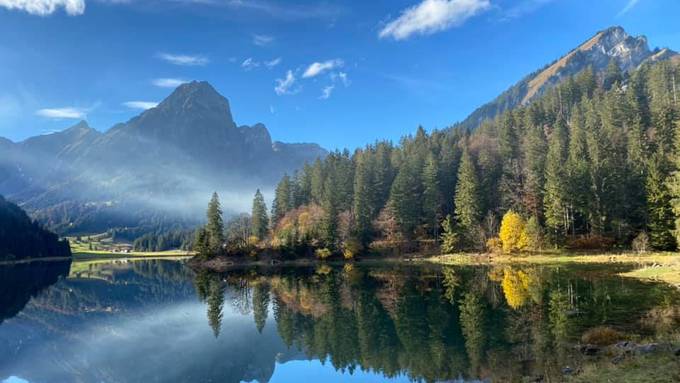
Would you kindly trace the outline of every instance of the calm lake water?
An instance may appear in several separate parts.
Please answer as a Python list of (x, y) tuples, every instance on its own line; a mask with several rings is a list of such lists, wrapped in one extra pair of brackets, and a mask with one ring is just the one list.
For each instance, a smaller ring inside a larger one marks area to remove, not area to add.
[(615, 276), (622, 266), (516, 267), (443, 267), (387, 264), (243, 269), (224, 274), (196, 274), (180, 261), (150, 260), (129, 262), (65, 263), (49, 262), (0, 267), (0, 382), (403, 382), (414, 381), (511, 381), (540, 376), (558, 382), (566, 366), (578, 366), (589, 361), (574, 347), (585, 331), (597, 326), (609, 326), (634, 339), (653, 337), (675, 329), (654, 314), (680, 302), (678, 291), (661, 284), (645, 283)]

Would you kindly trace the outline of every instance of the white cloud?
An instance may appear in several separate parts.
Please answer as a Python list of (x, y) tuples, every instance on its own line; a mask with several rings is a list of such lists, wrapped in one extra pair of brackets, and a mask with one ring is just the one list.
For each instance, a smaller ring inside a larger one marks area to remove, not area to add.
[(466, 20), (475, 15), (491, 8), (490, 0), (423, 0), (421, 3), (406, 9), (402, 13), (398, 18), (388, 23), (379, 33), (379, 38), (392, 38), (396, 40), (404, 40), (415, 34), (426, 35), (442, 31), (452, 27), (462, 25)]
[(34, 15), (45, 16), (53, 14), (59, 8), (63, 7), (66, 13), (71, 16), (82, 15), (85, 10), (85, 0), (0, 0), (0, 6), (12, 10), (21, 10)]
[(43, 117), (55, 119), (82, 119), (86, 118), (87, 110), (81, 108), (69, 107), (62, 108), (51, 108), (41, 109), (36, 111), (36, 115)]
[(284, 79), (275, 79), (276, 85), (274, 89), (277, 95), (296, 94), (301, 88), (294, 88), (296, 83), (296, 79), (292, 71), (288, 70)]
[(264, 62), (264, 65), (268, 68), (270, 69), (278, 65), (282, 62), (282, 59), (279, 57), (274, 59), (273, 60)]
[(206, 57), (198, 55), (168, 54), (170, 53), (159, 53), (158, 57), (170, 63), (175, 65), (188, 66), (202, 66), (206, 65), (209, 61)]
[(314, 77), (326, 71), (332, 70), (336, 68), (342, 67), (344, 64), (342, 60), (338, 59), (329, 60), (324, 62), (315, 62), (310, 65), (305, 71), (302, 76), (304, 78), (309, 78)]
[(267, 35), (261, 35), (255, 34), (257, 35), (253, 35), (253, 44), (257, 45), (258, 46), (265, 46), (270, 44), (274, 41), (274, 37)]
[(145, 110), (153, 108), (157, 106), (158, 104), (157, 102), (141, 101), (127, 101), (129, 102), (124, 102), (123, 105), (129, 108), (134, 109)]
[(251, 70), (256, 68), (260, 66), (260, 63), (256, 61), (252, 58), (247, 58), (246, 61), (245, 59), (241, 65), (242, 69), (243, 68), (246, 70)]
[(335, 85), (330, 85), (328, 86), (327, 86), (322, 89), (322, 93), (320, 97), (320, 99), (329, 99), (335, 87)]
[(331, 80), (334, 82), (338, 81), (342, 82), (345, 87), (349, 86), (350, 82), (347, 73), (343, 72), (339, 72), (337, 73), (333, 72), (330, 76), (331, 76)]
[(252, 70), (258, 68), (262, 66), (266, 67), (267, 69), (271, 69), (279, 65), (282, 61), (281, 57), (273, 59), (269, 61), (262, 61), (264, 62), (255, 61), (251, 56), (242, 62), (241, 67), (247, 71)]
[(152, 84), (158, 87), (165, 88), (175, 88), (189, 81), (187, 81), (187, 80), (175, 78), (159, 78), (154, 80), (153, 79)]
[(627, 4), (625, 6), (617, 15), (617, 17), (621, 17), (622, 16), (631, 10), (639, 1), (640, 0), (628, 0)]

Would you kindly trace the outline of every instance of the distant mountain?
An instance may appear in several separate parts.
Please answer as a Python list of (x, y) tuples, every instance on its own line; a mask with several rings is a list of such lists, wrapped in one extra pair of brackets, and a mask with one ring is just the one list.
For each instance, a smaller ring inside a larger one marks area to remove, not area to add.
[(15, 260), (29, 258), (60, 257), (71, 257), (69, 245), (67, 241), (60, 241), (57, 235), (45, 230), (38, 224), (32, 221), (24, 211), (16, 205), (7, 201), (0, 195), (0, 260)]
[(644, 63), (665, 60), (680, 60), (680, 54), (667, 48), (650, 50), (645, 36), (633, 37), (627, 34), (623, 28), (616, 26), (599, 32), (582, 44), (551, 64), (529, 75), (502, 93), (492, 101), (478, 108), (458, 125), (467, 129), (474, 129), (484, 120), (493, 118), (506, 110), (529, 103), (538, 96), (568, 78), (590, 67), (596, 75), (602, 76), (612, 60), (625, 72), (635, 69)]
[(83, 121), (61, 132), (35, 137), (15, 144), (3, 138), (0, 142), (0, 168), (0, 192), (19, 203), (35, 217), (60, 233), (93, 232), (118, 227), (156, 226), (172, 222), (195, 222), (203, 213), (206, 201), (213, 190), (222, 193), (226, 212), (247, 206), (254, 188), (271, 188), (282, 175), (327, 154), (326, 150), (315, 144), (290, 144), (273, 142), (265, 125), (239, 126), (234, 122), (228, 100), (206, 82), (191, 82), (180, 86), (156, 107), (145, 111), (127, 122), (118, 124), (102, 134)]

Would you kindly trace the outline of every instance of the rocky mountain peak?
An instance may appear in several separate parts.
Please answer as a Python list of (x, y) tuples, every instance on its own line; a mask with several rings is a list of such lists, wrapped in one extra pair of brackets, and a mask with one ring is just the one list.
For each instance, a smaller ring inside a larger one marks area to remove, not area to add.
[(69, 135), (82, 135), (87, 134), (93, 131), (94, 131), (85, 120), (82, 120), (78, 122), (78, 123), (63, 131), (64, 134)]
[(665, 60), (671, 60), (680, 62), (680, 54), (666, 48), (650, 50), (646, 36), (630, 36), (621, 26), (614, 26), (599, 32), (561, 57), (550, 64), (524, 78), (490, 102), (476, 109), (463, 121), (457, 125), (470, 129), (474, 129), (486, 119), (491, 119), (506, 110), (530, 103), (534, 99), (566, 79), (579, 73), (591, 67), (596, 76), (601, 77), (612, 60), (624, 71), (630, 71), (644, 63)]
[(175, 114), (213, 115), (213, 116), (225, 119), (230, 122), (233, 122), (229, 101), (215, 90), (207, 81), (193, 81), (181, 85), (175, 89), (172, 93), (155, 108), (151, 110), (158, 109), (164, 111), (171, 111)]
[(635, 68), (651, 54), (648, 44), (647, 38), (643, 36), (632, 37), (621, 27), (617, 26), (606, 29), (595, 36), (596, 41), (591, 48), (585, 47), (584, 51), (605, 56), (616, 60), (622, 70), (629, 70)]

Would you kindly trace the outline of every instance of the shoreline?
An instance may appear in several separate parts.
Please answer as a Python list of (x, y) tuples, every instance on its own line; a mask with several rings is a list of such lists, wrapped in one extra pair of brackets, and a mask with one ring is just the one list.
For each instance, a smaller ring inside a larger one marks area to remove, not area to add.
[(321, 260), (314, 258), (303, 258), (282, 260), (275, 257), (266, 257), (258, 259), (253, 259), (249, 257), (235, 257), (221, 256), (208, 260), (192, 257), (187, 264), (195, 270), (205, 270), (217, 272), (225, 272), (235, 268), (265, 266), (285, 266), (340, 265), (350, 263), (380, 263), (427, 264), (445, 266), (505, 265), (542, 265), (546, 266), (565, 264), (613, 264), (638, 266), (633, 270), (617, 274), (623, 277), (666, 283), (680, 288), (680, 254), (667, 252), (652, 252), (644, 254), (632, 253), (576, 253), (570, 254), (562, 252), (553, 254), (522, 254), (514, 256), (483, 254), (467, 254), (463, 253), (431, 256), (419, 256), (415, 254), (399, 257), (360, 257), (354, 260), (335, 259), (327, 260)]
[(616, 274), (628, 278), (665, 283), (680, 288), (680, 254), (668, 252), (651, 252), (644, 254), (633, 253), (591, 254), (582, 254), (578, 253), (570, 255), (563, 253), (552, 255), (527, 255), (511, 256), (503, 255), (499, 256), (485, 255), (474, 255), (452, 254), (429, 257), (424, 261), (442, 265), (457, 265), (461, 266), (468, 265), (549, 265), (572, 264), (616, 264), (637, 265), (636, 269), (626, 272)]
[(335, 259), (323, 260), (312, 258), (282, 259), (270, 256), (257, 259), (246, 257), (234, 257), (222, 256), (208, 260), (198, 259), (193, 252), (175, 252), (119, 254), (117, 253), (75, 253), (70, 257), (50, 257), (0, 261), (0, 266), (27, 264), (35, 262), (53, 262), (70, 260), (74, 262), (155, 259), (188, 260), (187, 264), (193, 269), (223, 272), (242, 267), (287, 266), (338, 265), (350, 263), (368, 264), (377, 263), (427, 264), (446, 266), (505, 265), (549, 265), (572, 264), (616, 264), (637, 265), (634, 270), (617, 274), (623, 277), (666, 283), (680, 288), (680, 254), (667, 252), (652, 252), (644, 254), (632, 253), (554, 253), (507, 255), (497, 255), (477, 253), (461, 253), (430, 256), (421, 256), (414, 254), (403, 256), (376, 256), (360, 257), (354, 260)]

